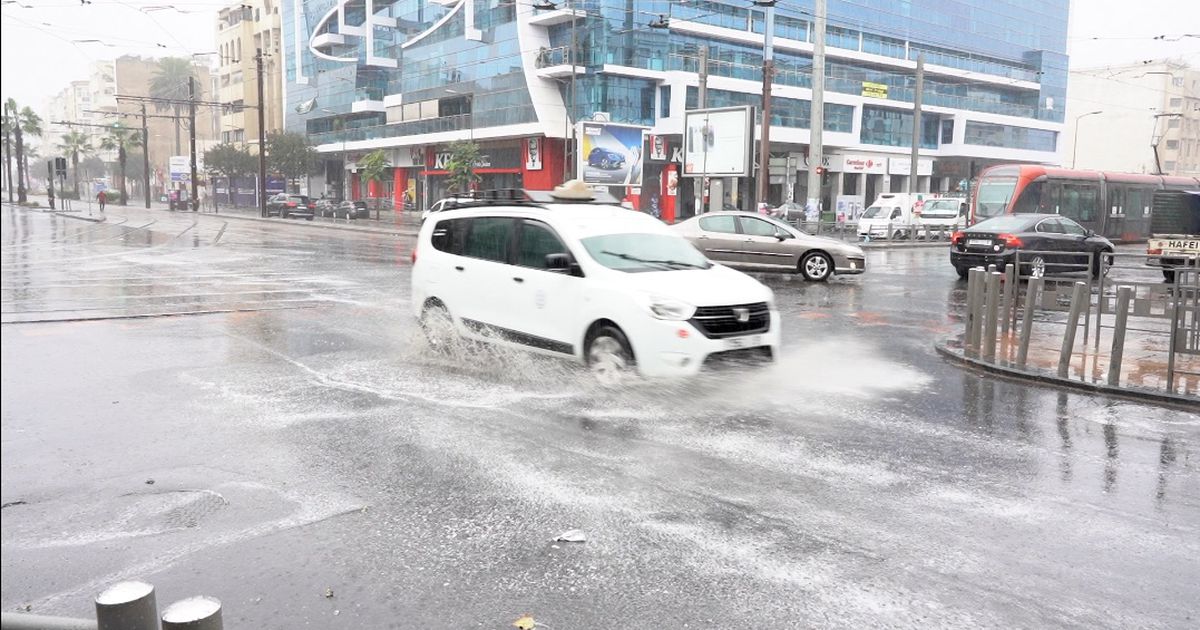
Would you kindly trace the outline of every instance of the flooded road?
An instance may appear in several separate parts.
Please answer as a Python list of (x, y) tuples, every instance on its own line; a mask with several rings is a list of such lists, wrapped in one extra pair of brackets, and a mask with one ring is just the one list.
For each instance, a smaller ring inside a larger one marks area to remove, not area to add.
[[(161, 603), (201, 593), (221, 598), (230, 627), (507, 627), (524, 613), (555, 629), (603, 627), (1192, 628), (1200, 599), (1200, 419), (1193, 413), (983, 377), (938, 359), (932, 341), (959, 328), (964, 289), (940, 249), (870, 251), (867, 274), (820, 285), (771, 275), (784, 321), (784, 356), (768, 369), (707, 374), (685, 382), (641, 382), (616, 391), (597, 388), (582, 370), (561, 362), (496, 350), (431, 357), (408, 311), (408, 276), (413, 238), (114, 208), (105, 224), (93, 224), (3, 206), (3, 276), (2, 606), (50, 614), (89, 615), (91, 598), (112, 581), (134, 577), (155, 583)], [(588, 536), (584, 544), (551, 541), (576, 527)]]

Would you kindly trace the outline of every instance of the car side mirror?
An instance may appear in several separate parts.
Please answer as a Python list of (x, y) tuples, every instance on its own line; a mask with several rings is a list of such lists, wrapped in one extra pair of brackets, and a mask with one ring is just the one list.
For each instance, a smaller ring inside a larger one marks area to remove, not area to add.
[(545, 265), (547, 270), (555, 272), (570, 272), (571, 268), (571, 263), (570, 256), (565, 253), (553, 253), (545, 255)]
[(777, 240), (781, 242), (788, 239), (793, 237), (789, 234), (781, 231), (774, 233)]

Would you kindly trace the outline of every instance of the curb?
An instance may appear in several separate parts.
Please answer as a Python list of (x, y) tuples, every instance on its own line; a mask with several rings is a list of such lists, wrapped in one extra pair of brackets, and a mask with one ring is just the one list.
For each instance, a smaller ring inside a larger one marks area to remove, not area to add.
[(1029, 381), (1044, 385), (1074, 389), (1090, 393), (1155, 403), (1173, 407), (1182, 407), (1188, 410), (1194, 410), (1198, 402), (1197, 398), (1177, 394), (1122, 387), (1114, 387), (1104, 384), (1073, 380), (1043, 373), (1036, 373), (1000, 365), (988, 363), (964, 355), (951, 348), (948, 339), (934, 342), (934, 349), (945, 358), (961, 365), (1010, 378), (1014, 380)]
[[(226, 214), (205, 212), (189, 214), (216, 218), (231, 218), (248, 221), (277, 225), (292, 225), (313, 228), (320, 228), (365, 233), (406, 236), (415, 236), (419, 233), (413, 230), (379, 227), (358, 227), (350, 225), (342, 225), (303, 220), (299, 221), (289, 221), (285, 220), (241, 215), (233, 213)], [(150, 208), (155, 211), (185, 213), (189, 211), (172, 211), (161, 208)]]
[(104, 214), (97, 218), (79, 215), (60, 211), (48, 211), (48, 213), (67, 218), (85, 221), (95, 223), (99, 223), (106, 222), (107, 218)]

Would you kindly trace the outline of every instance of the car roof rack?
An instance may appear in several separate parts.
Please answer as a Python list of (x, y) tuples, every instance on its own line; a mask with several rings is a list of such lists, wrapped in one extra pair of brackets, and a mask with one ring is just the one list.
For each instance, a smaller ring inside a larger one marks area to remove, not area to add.
[(473, 207), (491, 205), (513, 205), (542, 206), (549, 203), (570, 204), (614, 205), (620, 202), (608, 192), (592, 190), (590, 196), (583, 197), (555, 195), (561, 191), (533, 191), (516, 188), (502, 188), (470, 191), (466, 193), (459, 193), (445, 199), (447, 208)]

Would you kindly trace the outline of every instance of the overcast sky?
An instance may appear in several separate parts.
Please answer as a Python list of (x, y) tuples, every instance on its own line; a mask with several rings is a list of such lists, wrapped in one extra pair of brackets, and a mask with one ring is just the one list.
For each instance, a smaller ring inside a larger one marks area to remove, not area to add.
[[(0, 46), (0, 91), (5, 99), (10, 97), (41, 110), (47, 98), (73, 80), (87, 78), (89, 61), (129, 54), (149, 56), (185, 56), (214, 49), (216, 10), (232, 3), (213, 0), (94, 0), (84, 6), (79, 0), (3, 0)], [(1182, 38), (1175, 41), (1155, 41), (1157, 35), (1177, 36), (1200, 32), (1200, 0), (1072, 0), (1070, 48), (1072, 68), (1085, 68), (1180, 56), (1195, 66), (1200, 66), (1200, 37)], [(103, 43), (71, 41), (97, 39)]]

